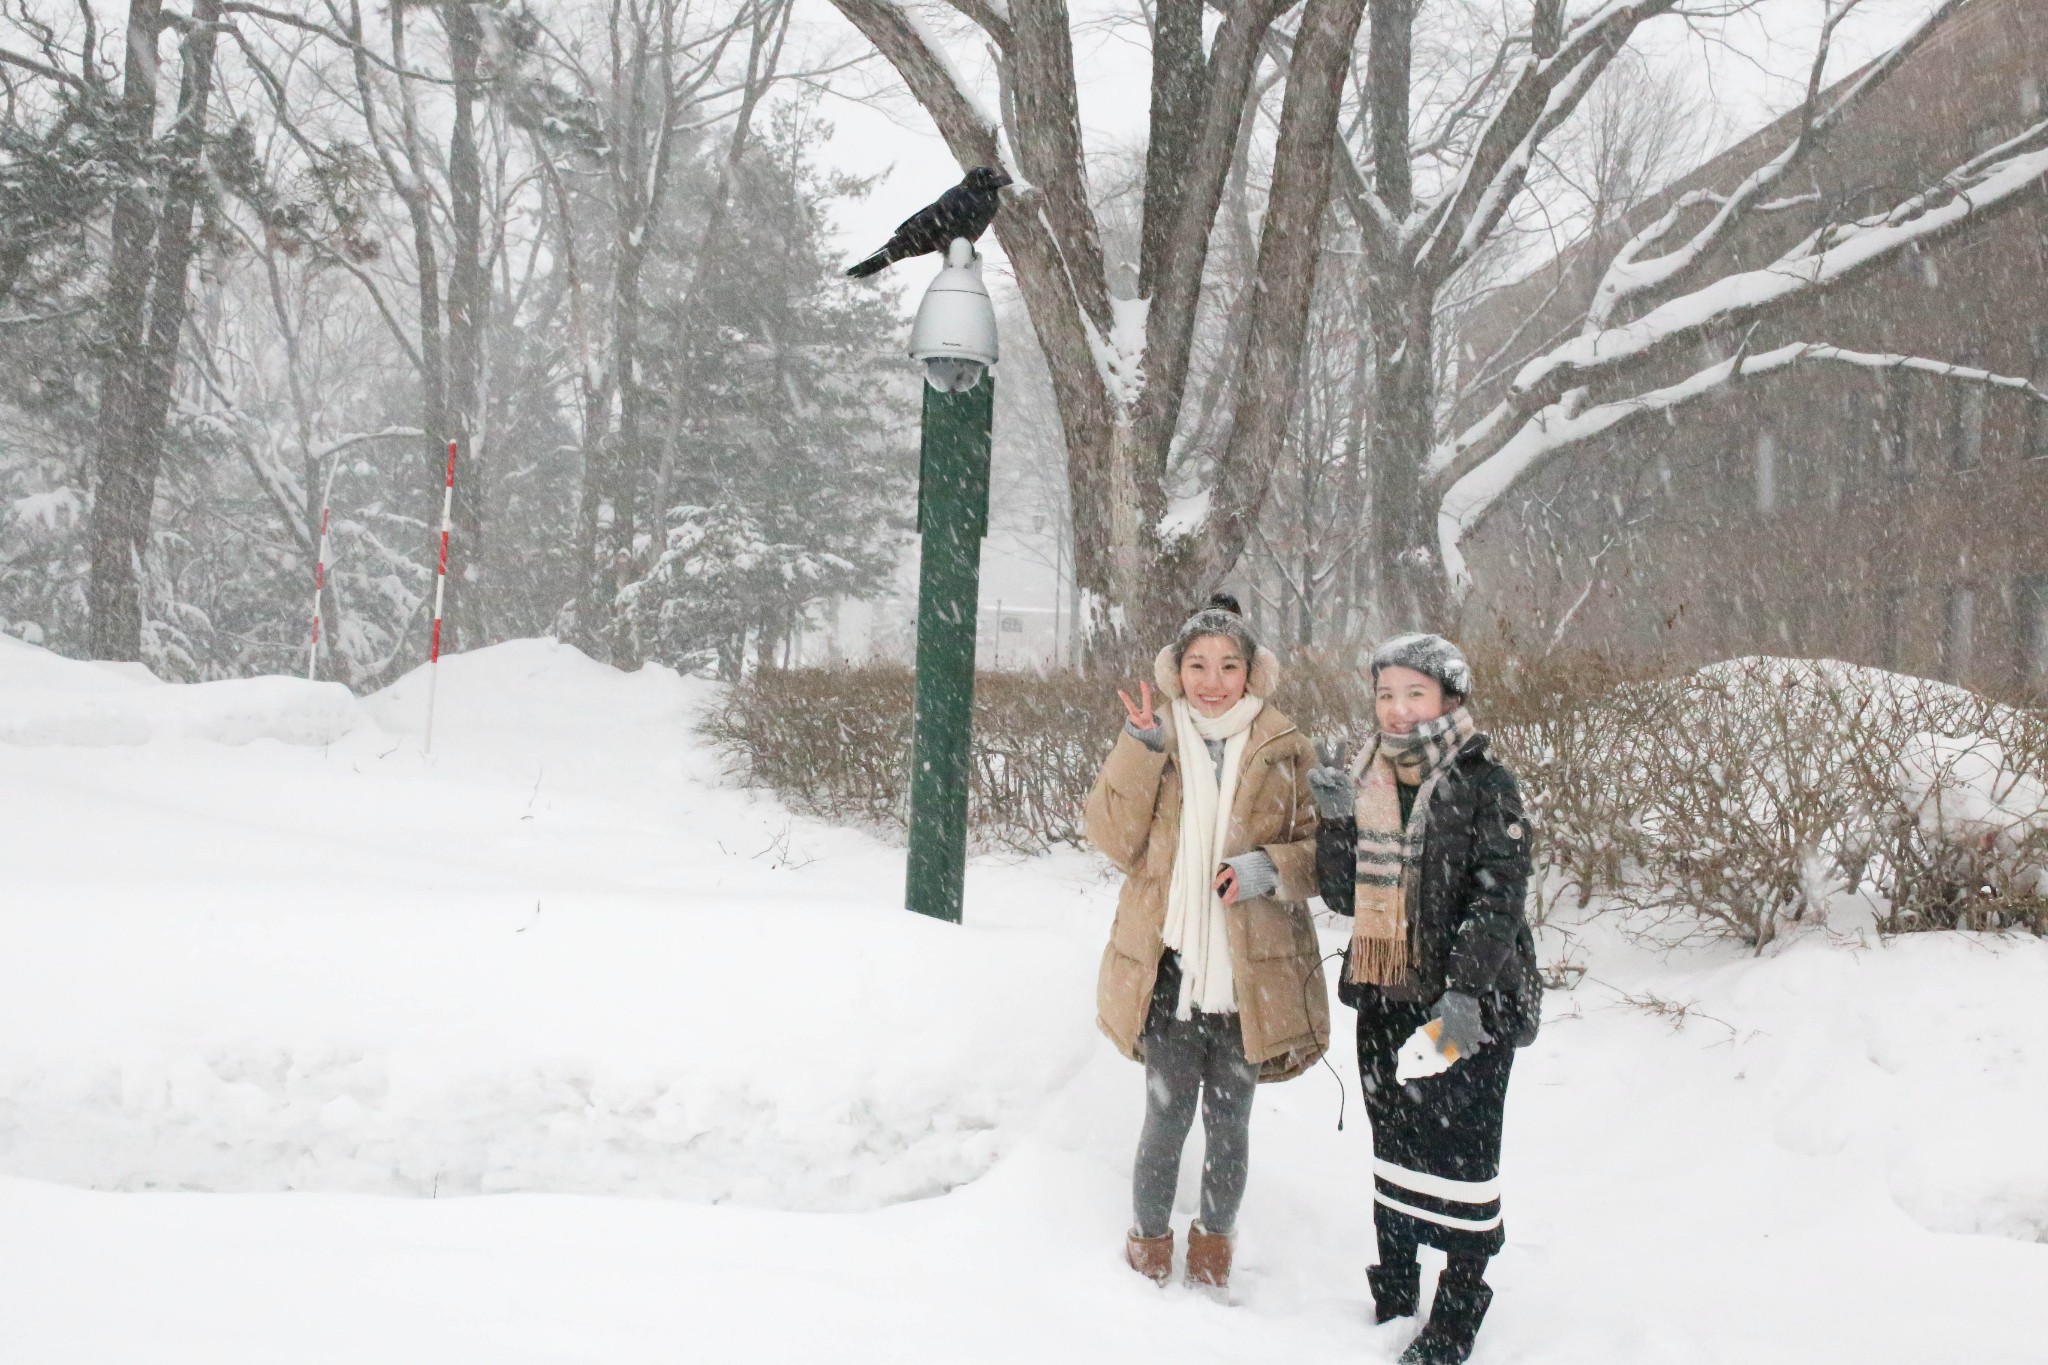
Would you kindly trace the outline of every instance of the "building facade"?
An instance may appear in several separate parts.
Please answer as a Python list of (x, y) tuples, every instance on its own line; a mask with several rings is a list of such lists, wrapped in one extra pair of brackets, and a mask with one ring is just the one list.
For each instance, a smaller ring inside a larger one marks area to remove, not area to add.
[[(1525, 656), (1560, 650), (1605, 654), (1629, 670), (1676, 670), (1751, 652), (1838, 658), (1958, 682), (1995, 695), (2048, 703), (2048, 406), (2031, 395), (1918, 372), (1815, 363), (1731, 384), (1712, 400), (1561, 455), (1509, 494), (1463, 543), (1474, 586), (1465, 603), (1465, 629)], [(2048, 2), (1979, 0), (1960, 9), (1853, 104), (1800, 172), (1796, 194), (1811, 200), (1751, 222), (1723, 249), (1719, 271), (1757, 268), (1826, 224), (1882, 211), (2048, 117)], [(1748, 345), (1756, 354), (1796, 340), (1945, 361), (2048, 384), (2048, 216), (2037, 199), (1976, 222), (1923, 251), (1876, 268), (1757, 328)], [(1466, 354), (1490, 354), (1519, 325), (1526, 336), (1551, 336), (1584, 307), (1614, 239), (1562, 257), (1470, 319), (1460, 335)], [(1630, 219), (1631, 232), (1692, 187), (1725, 190), (1786, 145), (1791, 129), (1781, 121), (1713, 160)], [(1672, 370), (1669, 379), (1729, 355), (1739, 338), (1727, 337)]]

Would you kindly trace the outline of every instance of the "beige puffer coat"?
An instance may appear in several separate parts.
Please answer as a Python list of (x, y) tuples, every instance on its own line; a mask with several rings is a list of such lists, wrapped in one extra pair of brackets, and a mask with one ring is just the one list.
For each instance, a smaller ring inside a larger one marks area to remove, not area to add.
[[(1250, 728), (1222, 859), (1263, 847), (1280, 876), (1276, 895), (1237, 902), (1228, 909), (1229, 940), (1245, 1051), (1265, 1082), (1289, 1079), (1313, 1065), (1329, 1045), (1329, 1004), (1315, 932), (1305, 900), (1315, 893), (1316, 814), (1306, 776), (1316, 760), (1312, 746), (1291, 720), (1268, 703)], [(1127, 733), (1121, 734), (1087, 798), (1084, 823), (1088, 839), (1127, 875), (1098, 982), (1098, 1025), (1127, 1057), (1142, 1061), (1142, 1038), (1163, 947), (1162, 935), (1181, 817), (1181, 791), (1173, 726), (1165, 725), (1166, 752), (1156, 753)], [(1260, 648), (1249, 683), (1252, 694), (1266, 698), (1278, 681), (1277, 659)], [(1170, 698), (1181, 695), (1170, 649), (1155, 660), (1156, 685)]]

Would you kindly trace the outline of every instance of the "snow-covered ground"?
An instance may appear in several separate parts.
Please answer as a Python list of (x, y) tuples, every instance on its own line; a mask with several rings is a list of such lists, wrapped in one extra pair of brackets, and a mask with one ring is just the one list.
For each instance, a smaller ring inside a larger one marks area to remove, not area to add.
[[(433, 756), (421, 755), (422, 679), (358, 704), (339, 689), (276, 679), (182, 689), (0, 642), (0, 1362), (930, 1362), (1391, 1361), (1412, 1327), (1370, 1327), (1363, 1267), (1371, 1260), (1369, 1143), (1344, 1040), (1331, 1057), (1352, 1098), (1344, 1132), (1330, 1070), (1261, 1091), (1234, 1304), (1144, 1284), (1120, 1264), (1141, 1081), (1092, 1029), (1092, 982), (1114, 889), (1088, 856), (977, 860), (960, 929), (901, 912), (901, 852), (726, 786), (690, 727), (707, 688), (656, 670), (623, 677), (555, 645), (519, 642), (446, 662)], [(2048, 1361), (2048, 943), (1945, 935), (1865, 945), (1809, 934), (1756, 961), (1728, 951), (1653, 957), (1591, 924), (1545, 943), (1589, 969), (1516, 1065), (1506, 1162), (1509, 1238), (1479, 1365)]]

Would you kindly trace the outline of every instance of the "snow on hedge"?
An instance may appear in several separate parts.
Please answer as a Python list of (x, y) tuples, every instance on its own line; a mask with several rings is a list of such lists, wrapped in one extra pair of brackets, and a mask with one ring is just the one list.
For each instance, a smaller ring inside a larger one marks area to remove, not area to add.
[[(1934, 837), (1976, 847), (2002, 861), (2022, 859), (2032, 850), (2038, 862), (2043, 842), (2048, 840), (2048, 784), (2022, 767), (1996, 739), (1987, 736), (1922, 733), (1909, 740), (1899, 759), (1901, 792), (1922, 829)], [(2030, 868), (2034, 894), (2048, 896), (2048, 867)]]

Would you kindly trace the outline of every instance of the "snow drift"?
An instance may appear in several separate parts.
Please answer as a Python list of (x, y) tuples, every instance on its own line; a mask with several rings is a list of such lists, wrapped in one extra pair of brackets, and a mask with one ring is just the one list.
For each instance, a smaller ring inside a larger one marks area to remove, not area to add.
[[(446, 661), (432, 762), (409, 735), (425, 718), (418, 676), (358, 706), (342, 688), (279, 678), (181, 688), (9, 644), (0, 657), (0, 713), (20, 748), (2, 752), (5, 822), (38, 857), (15, 868), (0, 944), (0, 1170), (105, 1189), (334, 1190), (416, 1195), (536, 1190), (639, 1194), (784, 1207), (857, 1208), (938, 1193), (985, 1172), (1027, 1116), (1087, 1053), (1086, 972), (1075, 945), (1046, 935), (952, 930), (894, 910), (901, 883), (887, 850), (857, 835), (765, 823), (750, 800), (691, 779), (698, 686), (658, 668), (624, 676), (567, 648), (525, 641)], [(1049, 974), (1077, 981), (1035, 1047), (1017, 1048), (1015, 1020), (1034, 1016)], [(178, 742), (264, 738), (332, 748), (276, 751), (254, 764)], [(829, 849), (832, 871), (802, 866)]]
[[(693, 726), (712, 689), (656, 668), (625, 676), (545, 642), (520, 642), (445, 661), (433, 758), (422, 757), (423, 678), (368, 699), (330, 744), (197, 742), (183, 720), (216, 697), (16, 648), (0, 655), (0, 715), (21, 716), (53, 697), (115, 697), (150, 727), (136, 743), (0, 744), (0, 826), (10, 837), (0, 912), (0, 1278), (10, 1287), (6, 1345), (33, 1360), (634, 1361), (814, 1361), (1392, 1360), (1413, 1324), (1370, 1328), (1371, 1146), (1356, 1107), (1337, 1131), (1338, 1080), (1354, 1066), (1342, 1011), (1329, 1069), (1259, 1092), (1233, 1308), (1135, 1282), (1120, 1260), (1143, 1078), (1093, 1031), (1093, 979), (1114, 896), (1097, 860), (1072, 853), (971, 864), (966, 926), (933, 925), (900, 911), (902, 853), (723, 785)], [(1509, 1244), (1488, 1275), (1501, 1292), (1475, 1360), (1692, 1365), (2034, 1360), (2048, 1265), (2048, 942), (1959, 932), (1880, 939), (1842, 913), (1754, 955), (1726, 944), (1659, 954), (1617, 934), (1611, 917), (1552, 922), (1540, 951), (1587, 969), (1577, 990), (1551, 993), (1543, 1035), (1517, 1059), (1504, 1158)], [(267, 679), (274, 715), (324, 704), (304, 683)], [(1200, 1139), (1183, 1162), (1178, 1224), (1195, 1208)], [(115, 1197), (90, 1191), (242, 1190), (251, 1197)]]
[(301, 746), (327, 745), (369, 725), (368, 719), (344, 685), (268, 676), (183, 686), (161, 683), (139, 665), (79, 663), (0, 634), (0, 743), (70, 747), (135, 746), (159, 739), (242, 745), (264, 738)]

